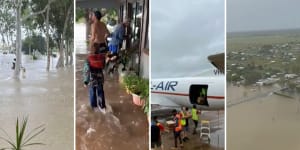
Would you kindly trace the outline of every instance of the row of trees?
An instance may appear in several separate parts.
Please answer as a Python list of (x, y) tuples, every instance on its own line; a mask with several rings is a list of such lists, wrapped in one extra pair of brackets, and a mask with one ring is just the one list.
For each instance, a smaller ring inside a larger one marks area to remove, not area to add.
[[(11, 47), (16, 47), (16, 59), (17, 59), (15, 72), (14, 75), (17, 79), (19, 77), (21, 64), (22, 38), (22, 29), (26, 31), (26, 35), (32, 37), (34, 36), (35, 32), (40, 32), (45, 38), (46, 49), (48, 57), (47, 58), (47, 63), (46, 70), (49, 71), (50, 65), (50, 61), (51, 51), (52, 47), (58, 49), (59, 55), (58, 63), (56, 64), (56, 68), (60, 68), (73, 63), (72, 56), (72, 49), (70, 48), (73, 42), (73, 22), (74, 24), (73, 15), (73, 0), (6, 0), (0, 0), (0, 20), (1, 24), (3, 23), (0, 28), (1, 37), (2, 42)], [(50, 41), (53, 41), (53, 44), (50, 44)]]

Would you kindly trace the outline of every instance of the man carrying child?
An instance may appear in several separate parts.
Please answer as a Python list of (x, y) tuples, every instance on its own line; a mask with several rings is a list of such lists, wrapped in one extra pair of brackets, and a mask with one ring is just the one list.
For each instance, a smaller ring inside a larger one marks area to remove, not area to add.
[(102, 53), (98, 51), (100, 47), (99, 48), (99, 44), (92, 44), (91, 46), (91, 50), (85, 63), (84, 64), (83, 72), (84, 80), (84, 87), (89, 86), (89, 95), (91, 108), (94, 110), (98, 110), (96, 108), (98, 107), (100, 111), (104, 113), (106, 112), (106, 108), (104, 91), (103, 87), (104, 81), (103, 69), (105, 65), (105, 53)]

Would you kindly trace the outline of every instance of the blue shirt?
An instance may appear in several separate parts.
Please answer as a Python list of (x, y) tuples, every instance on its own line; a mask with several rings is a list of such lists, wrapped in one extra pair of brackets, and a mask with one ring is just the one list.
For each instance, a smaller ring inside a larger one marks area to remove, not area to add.
[(125, 33), (125, 29), (123, 25), (124, 24), (118, 24), (115, 30), (113, 30), (115, 31), (111, 33), (111, 42), (110, 40), (109, 45), (118, 45), (122, 43), (123, 42), (123, 38)]

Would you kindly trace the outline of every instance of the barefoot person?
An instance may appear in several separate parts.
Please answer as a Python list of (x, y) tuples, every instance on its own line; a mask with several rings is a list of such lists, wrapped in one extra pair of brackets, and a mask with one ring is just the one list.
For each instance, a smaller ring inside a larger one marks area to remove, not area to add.
[(87, 60), (84, 64), (83, 72), (84, 80), (84, 87), (89, 86), (89, 95), (91, 108), (94, 110), (98, 110), (96, 108), (98, 107), (100, 111), (104, 113), (106, 112), (106, 108), (104, 92), (103, 86), (104, 82), (104, 78), (103, 71), (102, 71), (105, 65), (105, 53), (98, 53), (99, 47), (100, 46), (96, 43), (92, 45), (90, 53)]
[(90, 46), (90, 47), (94, 45), (95, 44), (97, 44), (97, 47), (99, 47), (96, 51), (102, 52), (107, 51), (106, 37), (107, 38), (109, 34), (109, 32), (105, 24), (102, 22), (100, 20), (102, 16), (100, 12), (101, 11), (94, 11), (91, 17), (91, 23), (92, 21), (91, 28)]
[(111, 33), (111, 40), (110, 40), (108, 45), (109, 47), (110, 56), (107, 61), (112, 61), (116, 59), (117, 58), (117, 54), (121, 48), (122, 46), (123, 41), (125, 36), (125, 30), (128, 25), (129, 27), (129, 23), (128, 19), (124, 19), (124, 21), (119, 23), (114, 31), (114, 32)]
[(109, 50), (108, 56), (106, 60), (107, 65), (110, 62), (114, 62), (113, 67), (111, 68), (109, 68), (109, 72), (113, 72), (113, 71), (116, 67), (115, 60), (117, 60), (119, 56), (119, 52), (122, 46), (123, 41), (125, 36), (125, 30), (128, 25), (129, 27), (129, 23), (128, 19), (123, 20), (125, 21), (119, 23), (114, 31), (115, 32), (112, 32), (110, 36), (111, 38), (111, 39), (108, 44)]

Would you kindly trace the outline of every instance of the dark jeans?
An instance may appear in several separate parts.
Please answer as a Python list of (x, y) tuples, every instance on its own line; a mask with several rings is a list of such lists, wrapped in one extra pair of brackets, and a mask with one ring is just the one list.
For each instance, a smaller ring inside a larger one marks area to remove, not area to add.
[(195, 125), (193, 133), (195, 134), (196, 132), (197, 127), (198, 129), (198, 121), (197, 120), (193, 120), (193, 121)]
[(160, 148), (162, 143), (160, 142), (162, 141), (151, 141), (151, 148)]
[[(89, 91), (90, 103), (91, 107), (93, 108), (97, 107), (99, 105), (101, 109), (106, 108), (105, 99), (104, 93), (103, 86), (102, 84), (98, 84), (96, 85), (92, 85), (89, 87)], [(98, 105), (97, 104), (98, 102)]]
[(178, 132), (174, 131), (174, 139), (175, 147), (177, 147), (177, 139), (179, 139), (180, 144), (182, 144), (181, 131)]

